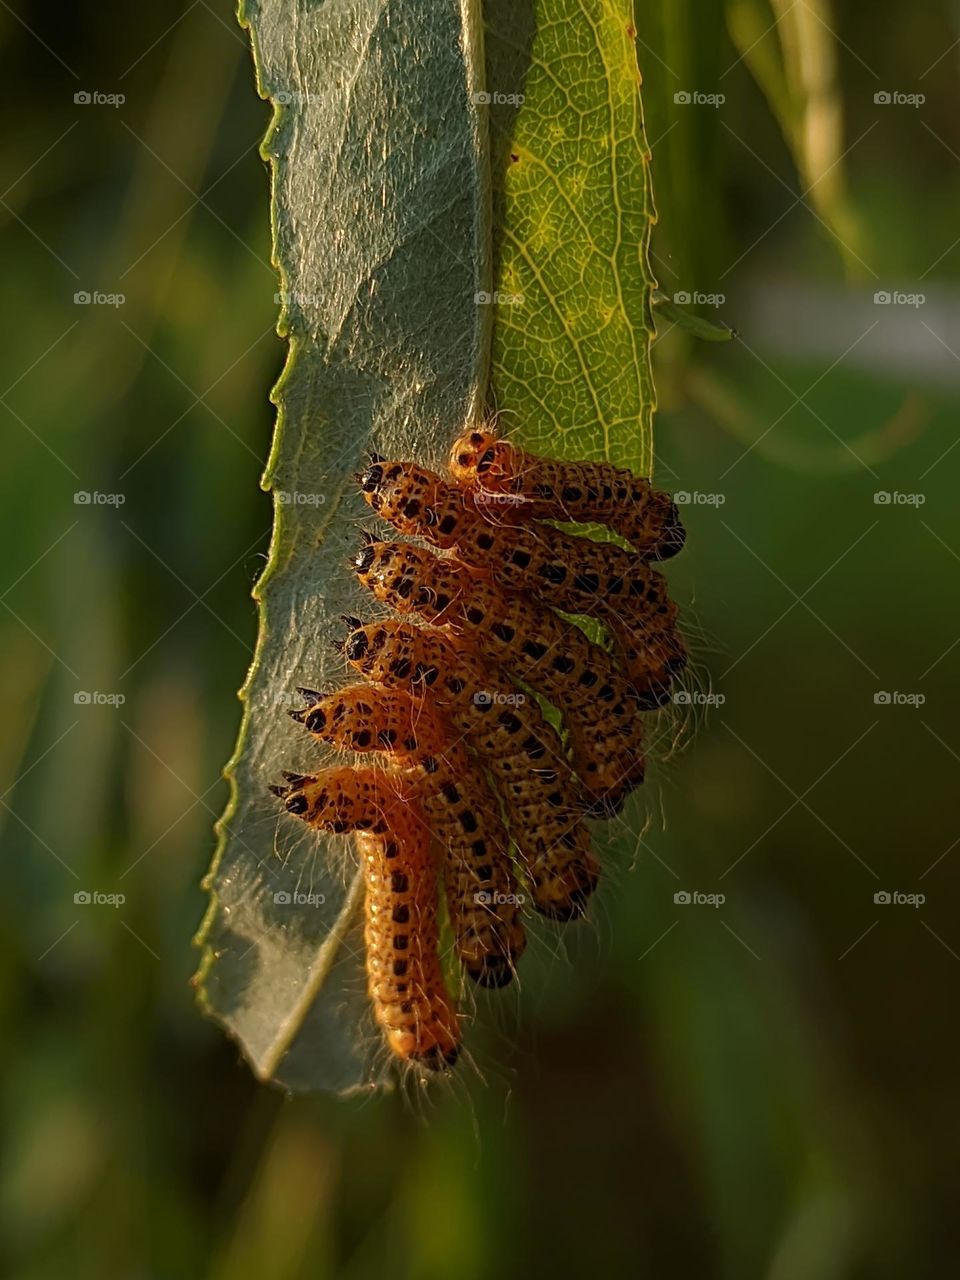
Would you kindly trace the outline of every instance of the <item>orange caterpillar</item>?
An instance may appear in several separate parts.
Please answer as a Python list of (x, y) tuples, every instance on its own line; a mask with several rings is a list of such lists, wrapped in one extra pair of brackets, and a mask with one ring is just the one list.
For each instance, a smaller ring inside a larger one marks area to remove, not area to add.
[(632, 544), (645, 559), (663, 561), (676, 555), (685, 545), (685, 532), (671, 494), (652, 488), (650, 481), (606, 463), (572, 462), (534, 456), (487, 431), (468, 430), (455, 442), (451, 456), (451, 471), (455, 479), (473, 493), (478, 505), (487, 497), (494, 503), (505, 495), (518, 500), (519, 513), (528, 518), (604, 524)]
[(452, 550), (464, 561), (486, 568), (501, 586), (529, 591), (548, 604), (570, 613), (619, 618), (645, 635), (674, 627), (677, 608), (670, 602), (664, 577), (638, 557), (619, 546), (570, 535), (548, 524), (493, 523), (482, 515), (467, 492), (417, 464), (405, 462), (375, 462), (358, 478), (362, 493), (373, 510), (407, 536), (421, 537), (439, 549)]
[(385, 751), (407, 763), (412, 795), (418, 801), (434, 837), (444, 851), (444, 882), (458, 956), (469, 976), (482, 987), (502, 987), (510, 981), (526, 944), (520, 902), (508, 855), (509, 841), (494, 797), (485, 778), (459, 741), (450, 741), (449, 727), (430, 709), (399, 690), (355, 686), (324, 696), (309, 690), (300, 690), (309, 706), (289, 713), (312, 733), (338, 748), (360, 752)]
[(643, 723), (634, 690), (614, 667), (609, 656), (578, 629), (549, 610), (536, 607), (518, 593), (501, 592), (488, 577), (450, 559), (441, 559), (426, 549), (406, 543), (367, 542), (354, 561), (359, 581), (377, 597), (402, 613), (417, 612), (433, 624), (453, 627), (481, 652), (545, 695), (561, 712), (569, 732), (573, 768), (582, 780), (591, 815), (602, 816), (618, 811), (629, 792), (643, 781)]
[(376, 1019), (392, 1052), (403, 1061), (419, 1062), (435, 1071), (455, 1065), (461, 1040), (459, 1020), (444, 983), (438, 956), (437, 871), (430, 847), (427, 829), (415, 801), (380, 771), (338, 767), (310, 775), (283, 774), (288, 784), (270, 789), (284, 800), (285, 808), (316, 829), (337, 832), (354, 831), (365, 882), (365, 935), (368, 990)]
[(509, 682), (499, 681), (484, 662), (456, 646), (444, 634), (394, 619), (365, 625), (355, 618), (345, 618), (352, 632), (338, 648), (358, 671), (373, 683), (404, 688), (437, 706), (459, 734), (466, 736), (496, 780), (504, 804), (509, 829), (529, 878), (534, 905), (541, 913), (561, 922), (580, 916), (597, 883), (600, 867), (591, 853), (589, 833), (578, 817), (581, 804), (577, 782), (564, 756), (562, 742), (533, 699), (525, 699)]

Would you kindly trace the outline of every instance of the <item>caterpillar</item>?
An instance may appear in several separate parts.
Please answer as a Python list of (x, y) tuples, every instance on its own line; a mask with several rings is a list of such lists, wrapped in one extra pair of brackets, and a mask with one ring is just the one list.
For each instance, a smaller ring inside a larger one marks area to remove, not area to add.
[(437, 871), (430, 846), (428, 831), (414, 799), (382, 771), (335, 767), (313, 775), (283, 774), (287, 785), (270, 787), (284, 802), (285, 808), (315, 829), (354, 833), (365, 883), (365, 942), (368, 991), (375, 1016), (391, 1051), (401, 1060), (421, 1063), (434, 1071), (453, 1066), (458, 1059), (461, 1035), (458, 1015), (446, 988), (440, 966), (437, 912)]
[(485, 987), (502, 987), (510, 981), (525, 946), (525, 932), (521, 919), (521, 904), (508, 855), (509, 841), (488, 783), (459, 741), (451, 741), (450, 729), (433, 710), (399, 690), (353, 686), (325, 696), (310, 690), (301, 691), (308, 706), (289, 714), (309, 731), (335, 747), (361, 752), (385, 751), (407, 764), (412, 794), (420, 804), (427, 823), (444, 853), (444, 882), (458, 957), (472, 980)]
[(620, 658), (620, 664), (635, 688), (642, 691), (642, 704), (648, 708), (664, 705), (670, 701), (672, 680), (686, 668), (688, 661), (686, 646), (678, 631), (672, 630), (647, 639), (638, 638), (632, 629), (617, 619), (610, 619), (607, 623), (615, 654)]
[(472, 492), (478, 504), (485, 499), (494, 502), (503, 495), (519, 499), (519, 510), (529, 518), (604, 524), (629, 542), (647, 559), (661, 561), (674, 557), (684, 546), (686, 537), (677, 506), (669, 493), (652, 488), (650, 481), (606, 463), (572, 462), (534, 456), (487, 431), (468, 430), (453, 445), (450, 468), (454, 479)]
[(530, 882), (532, 899), (538, 911), (559, 922), (580, 916), (599, 878), (599, 866), (591, 853), (589, 833), (579, 818), (581, 803), (578, 783), (564, 756), (562, 741), (532, 698), (525, 700), (512, 685), (497, 678), (488, 665), (440, 633), (395, 619), (363, 625), (357, 618), (345, 618), (351, 634), (336, 646), (354, 668), (372, 682), (406, 689), (435, 704), (459, 733), (465, 735), (495, 779), (504, 804), (508, 825)]
[(604, 817), (618, 811), (629, 792), (643, 781), (645, 763), (642, 748), (643, 724), (634, 690), (615, 668), (609, 656), (575, 627), (547, 609), (538, 609), (518, 593), (503, 592), (487, 577), (452, 559), (441, 559), (429, 550), (405, 543), (368, 540), (354, 561), (358, 580), (378, 598), (402, 613), (417, 612), (428, 621), (469, 635), (479, 651), (546, 696), (560, 711), (568, 728), (573, 767), (583, 784), (590, 814)]
[(645, 634), (672, 627), (675, 611), (668, 597), (665, 578), (637, 556), (616, 545), (570, 535), (550, 525), (529, 526), (516, 523), (494, 523), (480, 514), (467, 491), (445, 482), (438, 474), (411, 462), (375, 462), (358, 477), (362, 493), (374, 511), (407, 536), (420, 537), (441, 550), (452, 550), (465, 562), (487, 568), (500, 586), (533, 592), (543, 602), (570, 613), (621, 618)]

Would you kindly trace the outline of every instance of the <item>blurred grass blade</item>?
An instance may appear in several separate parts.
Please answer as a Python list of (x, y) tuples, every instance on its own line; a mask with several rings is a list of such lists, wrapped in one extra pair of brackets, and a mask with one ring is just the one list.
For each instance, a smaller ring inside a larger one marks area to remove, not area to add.
[(860, 219), (848, 196), (843, 161), (848, 148), (844, 138), (842, 101), (838, 77), (836, 21), (831, 0), (728, 0), (727, 17), (730, 35), (762, 91), (790, 149), (801, 180), (803, 196), (824, 219), (851, 276), (874, 275), (861, 258), (864, 235)]
[(605, 458), (649, 475), (653, 467), (652, 421), (656, 403), (650, 357), (654, 326), (650, 304), (654, 282), (648, 259), (650, 232), (656, 217), (649, 172), (649, 149), (644, 130), (632, 4), (625, 0), (540, 0), (529, 7), (496, 0), (486, 6), (494, 172), (497, 312), (493, 343), (492, 400), (504, 417), (501, 429), (530, 447), (570, 457)]
[(323, 688), (343, 678), (329, 641), (342, 632), (341, 613), (370, 612), (347, 567), (364, 511), (353, 477), (368, 450), (439, 461), (455, 427), (479, 414), (487, 375), (491, 308), (477, 304), (477, 295), (490, 289), (490, 210), (484, 117), (477, 103), (482, 87), (482, 35), (472, 7), (448, 1), (426, 7), (404, 0), (316, 6), (303, 0), (261, 0), (240, 10), (253, 44), (259, 91), (275, 108), (262, 153), (271, 164), (274, 259), (282, 280), (280, 332), (290, 339), (286, 365), (274, 393), (279, 416), (263, 485), (274, 492), (275, 524), (269, 562), (254, 592), (261, 608), (256, 656), (242, 693), (244, 715), (237, 749), (227, 769), (233, 795), (219, 827), (220, 843), (207, 882), (212, 898), (199, 938), (204, 954), (197, 980), (203, 1005), (238, 1040), (257, 1074), (294, 1089), (343, 1090), (369, 1081), (370, 1056), (356, 919), (360, 895), (345, 883), (343, 840), (314, 840), (283, 816), (266, 789), (282, 769), (308, 769), (324, 763), (322, 754), (286, 715), (297, 684)]

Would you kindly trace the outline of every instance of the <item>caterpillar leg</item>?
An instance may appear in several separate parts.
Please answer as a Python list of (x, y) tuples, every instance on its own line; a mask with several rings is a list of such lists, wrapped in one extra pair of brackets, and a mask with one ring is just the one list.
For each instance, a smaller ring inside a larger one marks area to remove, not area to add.
[(367, 982), (374, 1015), (392, 1052), (401, 1060), (420, 1062), (434, 1071), (453, 1066), (458, 1058), (461, 1035), (458, 1016), (443, 979), (438, 953), (437, 872), (426, 827), (413, 799), (380, 771), (340, 767), (309, 775), (288, 775), (287, 785), (270, 788), (284, 800), (285, 808), (318, 830), (355, 833), (365, 885), (365, 930)]

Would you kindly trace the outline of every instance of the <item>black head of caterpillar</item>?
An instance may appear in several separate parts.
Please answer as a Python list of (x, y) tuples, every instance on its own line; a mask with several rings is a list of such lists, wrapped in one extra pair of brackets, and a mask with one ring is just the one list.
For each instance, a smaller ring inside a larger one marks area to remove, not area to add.
[(605, 524), (633, 544), (646, 560), (667, 560), (684, 548), (685, 532), (675, 503), (669, 493), (654, 489), (648, 480), (606, 463), (574, 462), (535, 456), (486, 431), (468, 430), (454, 444), (451, 457), (451, 471), (455, 479), (472, 493), (476, 502), (496, 504), (505, 495), (513, 499), (520, 514), (528, 518)]

